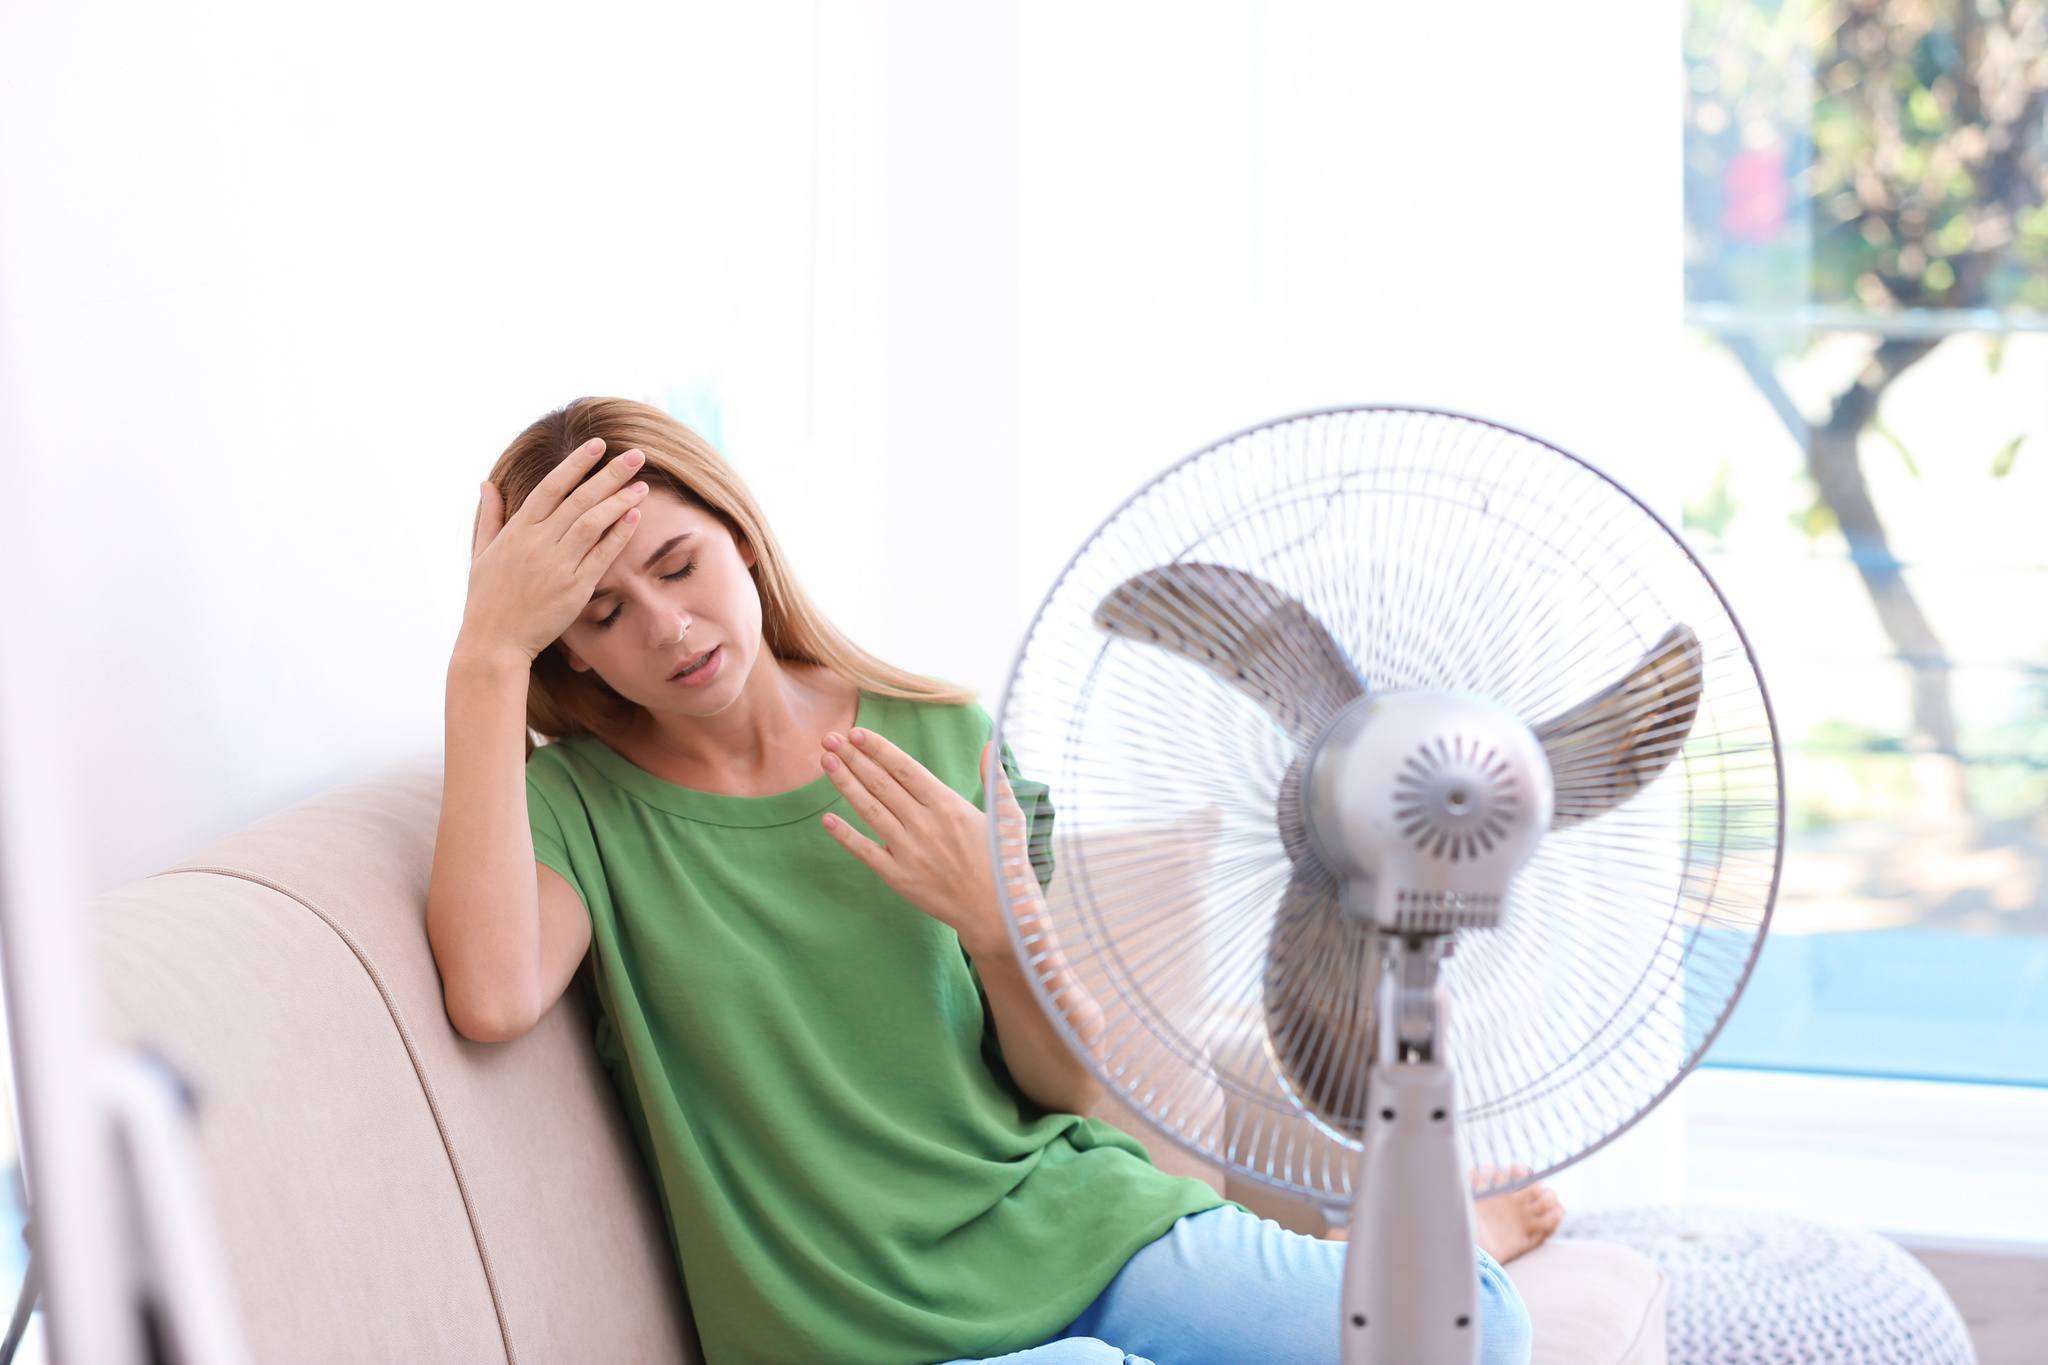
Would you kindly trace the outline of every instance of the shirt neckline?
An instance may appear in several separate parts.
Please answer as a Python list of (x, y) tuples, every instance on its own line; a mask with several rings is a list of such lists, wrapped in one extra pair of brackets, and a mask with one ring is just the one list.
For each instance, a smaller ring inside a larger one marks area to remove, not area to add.
[[(821, 813), (843, 798), (831, 775), (823, 772), (810, 782), (787, 791), (760, 796), (743, 796), (702, 791), (669, 781), (638, 766), (587, 731), (567, 739), (607, 780), (649, 805), (693, 821), (731, 827), (764, 827), (792, 823)], [(858, 691), (855, 725), (874, 730), (874, 710), (879, 698), (864, 687)]]

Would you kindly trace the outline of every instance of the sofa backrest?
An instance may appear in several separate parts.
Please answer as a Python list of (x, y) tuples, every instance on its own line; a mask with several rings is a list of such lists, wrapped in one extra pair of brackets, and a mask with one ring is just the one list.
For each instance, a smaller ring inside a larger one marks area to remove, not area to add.
[(101, 895), (88, 907), (89, 934), (103, 974), (101, 1008), (110, 1039), (147, 1045), (175, 1067), (194, 1091), (196, 1136), (253, 1358), (301, 1362), (690, 1362), (700, 1358), (657, 1197), (593, 1047), (584, 993), (572, 989), (535, 1029), (512, 1046), (471, 1043), (449, 1025), (423, 919), (442, 782), (438, 756), (318, 796), (250, 824), (168, 870)]

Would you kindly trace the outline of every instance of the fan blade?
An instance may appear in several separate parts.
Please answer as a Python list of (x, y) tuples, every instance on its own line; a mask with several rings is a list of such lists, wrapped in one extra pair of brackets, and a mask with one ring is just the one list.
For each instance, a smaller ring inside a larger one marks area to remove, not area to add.
[(1279, 1075), (1306, 1108), (1349, 1137), (1362, 1140), (1370, 1097), (1370, 1071), (1378, 1055), (1378, 1001), (1384, 948), (1379, 932), (1341, 912), (1333, 879), (1312, 864), (1298, 865), (1274, 916), (1265, 968), (1263, 999), (1269, 1041)]
[(1364, 684), (1344, 651), (1316, 616), (1295, 599), (1259, 577), (1223, 565), (1183, 561), (1144, 571), (1125, 580), (1104, 597), (1093, 612), (1093, 623), (1109, 634), (1159, 646), (1201, 665), (1258, 703), (1300, 744), (1306, 744), (1333, 713), (1365, 692)]
[(1696, 717), (1704, 681), (1703, 652), (1693, 631), (1683, 623), (1672, 625), (1627, 675), (1583, 703), (1533, 728), (1548, 757), (1555, 783), (1554, 830), (1582, 822), (1626, 802), (1656, 778), (1678, 752)]

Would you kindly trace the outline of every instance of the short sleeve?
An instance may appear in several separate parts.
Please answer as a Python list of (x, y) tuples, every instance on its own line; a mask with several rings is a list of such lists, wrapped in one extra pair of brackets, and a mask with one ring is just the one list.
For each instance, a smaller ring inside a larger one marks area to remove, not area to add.
[(1001, 761), (1020, 809), (1025, 817), (1027, 833), (1027, 851), (1033, 870), (1042, 890), (1049, 888), (1053, 876), (1052, 829), (1054, 812), (1048, 788), (1045, 784), (1022, 777), (1006, 741), (1000, 748)]
[[(1054, 811), (1047, 784), (1022, 776), (1007, 740), (1000, 747), (1000, 760), (1026, 825), (1028, 856), (1041, 889), (1048, 889), (1054, 873), (1052, 838)], [(977, 745), (977, 756), (994, 731), (994, 721), (977, 702), (972, 708), (980, 723), (980, 740)], [(982, 805), (982, 796), (977, 792), (977, 805)]]
[(560, 817), (549, 803), (530, 766), (526, 776), (526, 788), (531, 840), (536, 861), (557, 871), (575, 890), (588, 906), (589, 900), (573, 869)]

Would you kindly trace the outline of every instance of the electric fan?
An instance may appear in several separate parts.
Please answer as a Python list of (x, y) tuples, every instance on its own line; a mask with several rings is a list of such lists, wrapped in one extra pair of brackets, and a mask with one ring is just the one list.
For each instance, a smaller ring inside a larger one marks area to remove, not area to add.
[[(1739, 997), (1768, 925), (1783, 849), (1782, 775), (1774, 719), (1751, 649), (1718, 589), (1675, 533), (1621, 486), (1575, 456), (1508, 427), (1443, 410), (1371, 406), (1308, 412), (1250, 428), (1188, 456), (1140, 489), (1100, 526), (1053, 584), (1018, 650), (997, 711), (995, 732), (1058, 816), (1032, 838), (1045, 897), (1026, 906), (999, 876), (1009, 930), (1041, 1005), (1112, 1095), (1198, 1157), (1350, 1216), (1340, 1329), (1346, 1362), (1472, 1361), (1479, 1341), (1471, 1199), (1536, 1181), (1611, 1141), (1656, 1104), (1701, 1057)], [(995, 865), (1017, 867), (1020, 853), (990, 785), (984, 809)], [(1069, 1014), (1075, 978), (1102, 1003), (1100, 1026), (1085, 1044)], [(1519, 1166), (1530, 1174), (1474, 1190), (1464, 1171)]]

